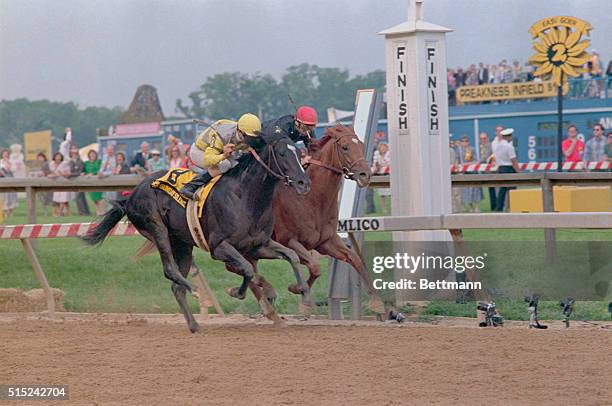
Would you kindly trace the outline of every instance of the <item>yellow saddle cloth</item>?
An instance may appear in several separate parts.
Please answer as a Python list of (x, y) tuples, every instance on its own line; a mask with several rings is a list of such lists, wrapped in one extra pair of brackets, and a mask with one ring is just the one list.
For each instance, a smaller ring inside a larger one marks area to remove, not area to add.
[[(165, 192), (184, 208), (187, 208), (187, 199), (182, 196), (179, 192), (180, 189), (198, 175), (198, 174), (188, 169), (172, 169), (162, 176), (158, 178), (151, 183), (151, 187), (159, 189)], [(206, 185), (199, 190), (198, 211), (198, 217), (202, 217), (204, 204), (212, 189), (217, 182), (221, 177), (221, 175), (215, 177)]]

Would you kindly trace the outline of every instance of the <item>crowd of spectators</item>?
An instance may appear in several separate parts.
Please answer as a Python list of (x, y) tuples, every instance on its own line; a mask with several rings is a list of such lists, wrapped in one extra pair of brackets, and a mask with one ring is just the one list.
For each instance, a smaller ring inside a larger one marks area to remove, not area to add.
[[(464, 134), (459, 141), (450, 140), (450, 161), (453, 165), (478, 163), (483, 164), (492, 163), (497, 165), (500, 169), (514, 167), (510, 172), (518, 172), (518, 166), (514, 165), (516, 161), (516, 154), (510, 140), (504, 140), (504, 127), (499, 125), (495, 127), (495, 135), (491, 140), (487, 132), (480, 132), (479, 137), (478, 152), (470, 144), (470, 138)], [(567, 135), (562, 144), (563, 158), (565, 162), (580, 162), (584, 163), (603, 162), (612, 162), (612, 130), (606, 134), (603, 126), (598, 123), (592, 127), (592, 136), (585, 142), (581, 140), (585, 136), (580, 134), (576, 125), (570, 124), (567, 128)], [(480, 212), (480, 202), (485, 198), (482, 188), (453, 188), (453, 212)], [(509, 188), (488, 188), (490, 207), (491, 211), (503, 211), (507, 209), (506, 195)], [(587, 170), (584, 165), (581, 170)], [(512, 149), (508, 153), (508, 148)]]
[[(496, 64), (485, 64), (481, 61), (478, 65), (472, 64), (466, 68), (447, 69), (447, 78), (449, 98), (449, 105), (457, 105), (456, 90), (462, 86), (534, 81), (542, 80), (534, 75), (535, 67), (529, 63), (521, 64), (517, 59), (510, 63), (505, 59)], [(587, 73), (582, 73), (577, 79), (592, 79), (588, 81), (579, 81), (573, 82), (569, 97), (603, 97), (607, 79), (608, 86), (612, 86), (612, 60), (610, 60), (606, 69), (597, 50), (592, 50), (591, 59), (585, 66)]]
[[(81, 158), (79, 148), (75, 143), (70, 128), (66, 128), (63, 139), (57, 151), (51, 156), (51, 160), (42, 152), (37, 155), (38, 170), (29, 176), (56, 178), (72, 178), (81, 177), (102, 178), (115, 175), (132, 174), (146, 175), (162, 170), (188, 167), (188, 159), (184, 144), (177, 138), (171, 135), (167, 136), (167, 146), (162, 157), (162, 152), (157, 149), (150, 149), (147, 142), (142, 142), (139, 149), (129, 160), (124, 152), (116, 151), (113, 143), (107, 144), (104, 150), (103, 159), (100, 159), (98, 151), (94, 149), (87, 150), (87, 157), (84, 162)], [(45, 211), (45, 215), (49, 215), (49, 207), (53, 216), (68, 216), (72, 214), (70, 203), (74, 201), (79, 215), (91, 215), (85, 192), (43, 192), (38, 194)], [(102, 215), (107, 210), (109, 201), (123, 198), (129, 195), (128, 191), (120, 192), (89, 192), (89, 199), (94, 203), (96, 216)], [(25, 176), (25, 170), (22, 175), (15, 172), (15, 163), (10, 158), (10, 150), (1, 150), (0, 155), (0, 177), (14, 177)], [(18, 201), (16, 192), (0, 194), (3, 204), (4, 216), (8, 217), (17, 206)]]
[(604, 127), (598, 123), (592, 127), (592, 136), (585, 142), (580, 139), (585, 137), (581, 136), (576, 125), (572, 124), (567, 127), (567, 136), (562, 145), (563, 157), (566, 162), (612, 162), (612, 131), (609, 131), (606, 135)]

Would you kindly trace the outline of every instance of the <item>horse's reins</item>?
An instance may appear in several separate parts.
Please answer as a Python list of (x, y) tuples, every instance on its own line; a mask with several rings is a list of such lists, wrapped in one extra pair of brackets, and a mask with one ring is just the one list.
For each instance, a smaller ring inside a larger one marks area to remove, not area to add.
[(353, 167), (358, 163), (362, 161), (368, 161), (364, 158), (361, 158), (350, 164), (351, 165), (342, 164), (342, 159), (341, 154), (339, 150), (338, 143), (343, 137), (346, 137), (350, 135), (343, 135), (338, 138), (334, 138), (334, 148), (336, 152), (335, 156), (337, 159), (341, 169), (331, 165), (325, 164), (324, 162), (317, 160), (311, 158), (308, 162), (329, 170), (337, 174), (342, 175), (347, 179), (353, 179), (355, 174), (352, 171)]
[(290, 179), (290, 177), (283, 172), (279, 164), (274, 151), (273, 144), (270, 144), (268, 150), (268, 162), (272, 158), (277, 168), (279, 173), (275, 172), (261, 157), (252, 147), (249, 147), (249, 151), (257, 161), (260, 164), (265, 168), (267, 172), (279, 180), (283, 180), (286, 185), (290, 185), (294, 181)]

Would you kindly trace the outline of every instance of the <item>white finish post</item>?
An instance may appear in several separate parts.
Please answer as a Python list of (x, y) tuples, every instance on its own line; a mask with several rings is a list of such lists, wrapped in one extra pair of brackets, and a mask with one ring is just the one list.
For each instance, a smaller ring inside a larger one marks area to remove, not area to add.
[[(448, 214), (452, 213), (451, 194), (451, 181), (449, 155), (449, 134), (445, 36), (451, 29), (422, 21), (422, 0), (409, 0), (409, 21), (380, 32), (385, 38), (388, 126), (391, 156), (391, 170), (390, 179), (392, 194), (392, 212), (394, 216), (411, 215), (433, 215)], [(449, 231), (423, 231), (419, 232), (394, 232), (394, 241), (451, 241)]]

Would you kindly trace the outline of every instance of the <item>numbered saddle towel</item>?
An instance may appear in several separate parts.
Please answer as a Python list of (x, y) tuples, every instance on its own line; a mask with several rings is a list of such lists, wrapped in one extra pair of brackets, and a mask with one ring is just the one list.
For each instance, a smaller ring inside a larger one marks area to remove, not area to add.
[(203, 209), (206, 201), (212, 189), (222, 175), (217, 176), (196, 192), (199, 196), (199, 201), (195, 201), (184, 198), (179, 192), (182, 187), (194, 178), (198, 174), (188, 169), (172, 169), (162, 176), (158, 178), (151, 183), (151, 187), (159, 189), (164, 191), (186, 210), (187, 221), (191, 235), (199, 248), (208, 251), (208, 245), (204, 237), (204, 233), (201, 228), (199, 220), (203, 215)]

